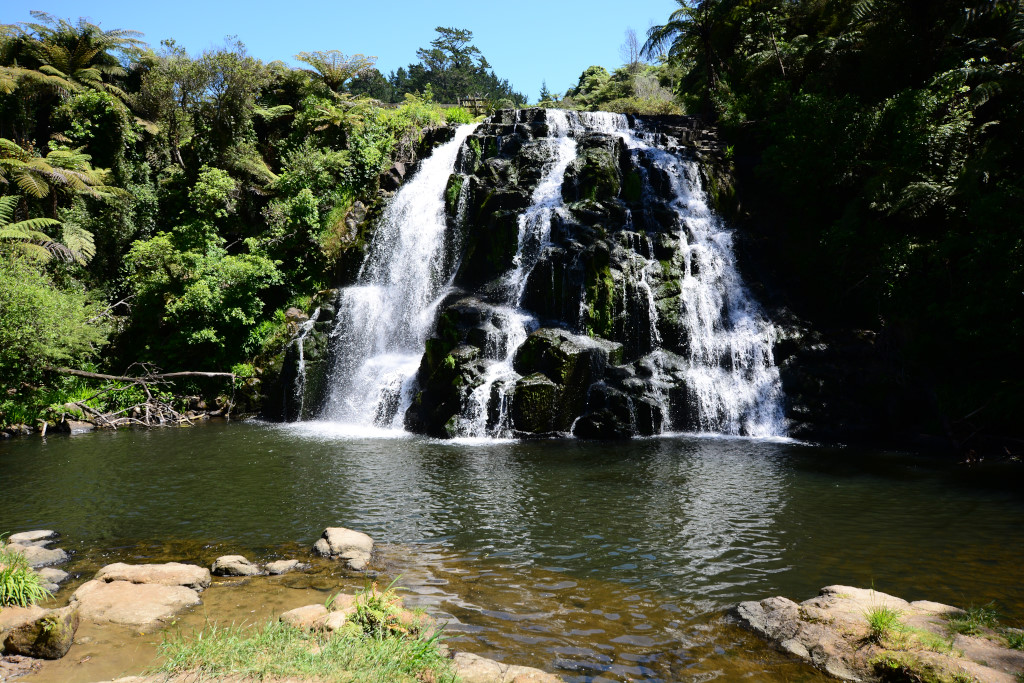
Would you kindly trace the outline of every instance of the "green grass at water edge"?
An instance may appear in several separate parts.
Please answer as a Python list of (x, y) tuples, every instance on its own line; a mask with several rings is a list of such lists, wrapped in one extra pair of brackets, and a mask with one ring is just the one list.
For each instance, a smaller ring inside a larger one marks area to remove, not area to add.
[(14, 551), (3, 545), (3, 537), (0, 535), (0, 608), (7, 606), (15, 606), (26, 607), (53, 596), (43, 585), (43, 581), (40, 576), (31, 569), (27, 560), (23, 554)]
[(300, 630), (276, 620), (260, 626), (220, 626), (214, 623), (189, 634), (178, 633), (167, 637), (158, 648), (164, 662), (158, 670), (167, 673), (199, 672), (212, 676), (238, 675), (256, 678), (298, 676), (333, 682), (365, 681), (369, 683), (391, 683), (429, 679), (439, 682), (456, 680), (449, 661), (440, 651), (437, 637), (369, 637), (354, 623), (332, 634)]
[(947, 630), (953, 634), (961, 634), (971, 636), (978, 635), (983, 628), (995, 629), (999, 622), (999, 616), (992, 602), (982, 606), (972, 606), (963, 612), (947, 615)]
[(1024, 650), (1024, 630), (1016, 629), (1006, 629), (1003, 634), (1009, 648), (1017, 650)]

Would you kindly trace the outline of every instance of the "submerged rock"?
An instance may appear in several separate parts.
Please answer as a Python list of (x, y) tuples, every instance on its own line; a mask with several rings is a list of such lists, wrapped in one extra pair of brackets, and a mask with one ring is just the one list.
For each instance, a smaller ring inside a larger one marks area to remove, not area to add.
[(268, 574), (273, 575), (279, 575), (307, 568), (308, 565), (295, 559), (289, 560), (280, 560), (268, 563), (265, 567)]
[(358, 571), (364, 570), (370, 561), (374, 541), (367, 534), (341, 527), (326, 528), (321, 538), (315, 544), (313, 550), (317, 554), (332, 559), (345, 561), (349, 568)]
[(507, 664), (466, 652), (456, 652), (452, 658), (452, 664), (460, 680), (464, 683), (524, 683), (528, 682), (547, 683), (561, 683), (563, 679), (557, 676), (535, 668)]
[(67, 653), (72, 644), (79, 625), (79, 613), (76, 606), (71, 606), (60, 609), (51, 610), (31, 621), (11, 630), (4, 639), (4, 651), (7, 653), (45, 659), (59, 659)]

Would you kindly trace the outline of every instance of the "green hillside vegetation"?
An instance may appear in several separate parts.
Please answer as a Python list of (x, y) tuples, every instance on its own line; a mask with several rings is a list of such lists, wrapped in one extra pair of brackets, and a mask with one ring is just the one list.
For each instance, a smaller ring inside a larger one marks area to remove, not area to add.
[[(244, 379), (259, 375), (253, 360), (268, 355), (286, 341), (285, 308), (305, 305), (316, 292), (335, 282), (346, 266), (359, 263), (366, 236), (344, 221), (356, 201), (372, 207), (378, 200), (379, 176), (396, 157), (416, 148), (423, 128), (471, 120), (464, 108), (441, 108), (436, 100), (452, 101), (460, 89), (495, 81), (487, 96), (511, 96), (511, 90), (494, 76), (467, 31), (443, 28), (431, 47), (420, 51), (422, 76), (398, 94), (399, 106), (386, 106), (354, 84), (373, 73), (374, 58), (329, 51), (296, 54), (302, 68), (260, 61), (237, 40), (195, 56), (169, 40), (152, 49), (135, 30), (104, 29), (86, 20), (70, 21), (37, 11), (33, 22), (0, 27), (0, 388), (0, 424), (35, 423), (65, 411), (65, 402), (94, 393), (83, 379), (63, 377), (47, 368), (67, 367), (121, 374), (137, 362), (166, 370), (232, 371)], [(220, 381), (176, 386), (177, 393), (231, 392)]]

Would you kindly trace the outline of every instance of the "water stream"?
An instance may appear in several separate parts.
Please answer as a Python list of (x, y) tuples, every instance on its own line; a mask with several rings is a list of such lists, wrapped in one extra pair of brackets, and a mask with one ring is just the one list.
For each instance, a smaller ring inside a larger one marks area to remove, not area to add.
[(438, 147), (389, 203), (370, 244), (355, 285), (341, 290), (333, 344), (334, 364), (330, 379), (332, 386), (322, 418), (362, 428), (402, 429), (403, 416), (411, 401), (412, 382), (434, 321), (434, 312), (451, 283), (456, 264), (445, 253), (447, 230), (443, 193), (463, 141), (476, 129), (472, 124), (458, 127), (452, 140)]

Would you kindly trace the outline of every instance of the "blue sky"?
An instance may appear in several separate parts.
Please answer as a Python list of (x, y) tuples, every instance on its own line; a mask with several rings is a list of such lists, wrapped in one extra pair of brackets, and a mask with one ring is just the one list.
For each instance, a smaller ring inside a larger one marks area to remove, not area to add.
[(13, 23), (30, 20), (30, 10), (40, 9), (60, 17), (75, 19), (83, 15), (107, 29), (120, 28), (143, 31), (146, 41), (157, 48), (161, 39), (173, 38), (193, 54), (222, 45), (225, 35), (238, 35), (251, 54), (266, 61), (281, 60), (293, 65), (296, 52), (331, 49), (378, 56), (378, 68), (385, 73), (416, 60), (415, 49), (429, 45), (437, 25), (471, 29), (476, 44), (501, 78), (507, 78), (517, 90), (535, 101), (544, 78), (552, 92), (562, 92), (575, 84), (581, 71), (594, 63), (611, 69), (621, 65), (620, 49), (627, 27), (633, 27), (642, 40), (651, 23), (664, 23), (678, 4), (675, 0), (643, 0), (580, 2), (521, 0), (504, 2), (456, 0), (427, 1), (419, 0), (337, 0), (325, 3), (294, 0), (290, 2), (194, 0), (122, 2), (107, 0), (51, 0), (46, 3), (5, 0), (0, 23)]

